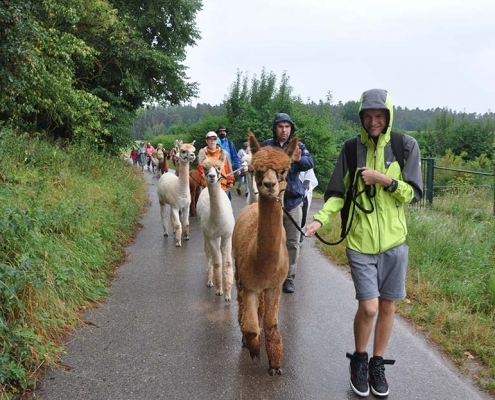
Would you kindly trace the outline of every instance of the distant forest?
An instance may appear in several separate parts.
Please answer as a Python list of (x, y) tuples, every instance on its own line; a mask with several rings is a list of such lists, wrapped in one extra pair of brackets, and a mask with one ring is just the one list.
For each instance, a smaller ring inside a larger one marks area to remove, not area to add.
[[(146, 136), (154, 136), (169, 133), (170, 128), (175, 125), (188, 127), (199, 122), (208, 116), (220, 117), (226, 113), (226, 104), (212, 105), (204, 103), (194, 106), (190, 105), (152, 108), (143, 110), (135, 120), (132, 129), (133, 136), (137, 139), (142, 139)], [(422, 110), (418, 108), (410, 109), (399, 106), (395, 108), (393, 125), (394, 129), (410, 132), (429, 130), (438, 118), (447, 113), (455, 117), (456, 122), (463, 120), (472, 123), (487, 120), (495, 121), (495, 113), (491, 112), (483, 114), (458, 112), (441, 108)], [(359, 124), (357, 100), (344, 103), (332, 104), (330, 108), (330, 115), (337, 120), (344, 120)], [(313, 102), (306, 105), (316, 111), (321, 108), (322, 104)], [(268, 126), (272, 121), (267, 121)]]

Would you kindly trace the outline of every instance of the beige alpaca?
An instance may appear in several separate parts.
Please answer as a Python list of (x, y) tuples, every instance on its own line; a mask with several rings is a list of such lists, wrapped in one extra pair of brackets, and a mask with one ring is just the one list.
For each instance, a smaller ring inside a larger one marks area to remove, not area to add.
[(169, 172), (163, 174), (158, 181), (158, 195), (160, 206), (162, 224), (164, 232), (164, 236), (168, 236), (168, 209), (167, 204), (170, 205), (170, 209), (171, 213), (170, 220), (175, 236), (175, 245), (180, 248), (181, 244), (182, 228), (184, 231), (185, 240), (189, 240), (189, 211), (191, 200), (189, 185), (189, 164), (195, 160), (195, 150), (194, 141), (190, 144), (182, 144), (179, 153), (178, 161), (180, 173), (179, 177)]
[(208, 186), (201, 191), (197, 205), (197, 215), (203, 232), (207, 269), (207, 286), (212, 287), (214, 281), (216, 288), (216, 296), (223, 295), (222, 282), (225, 286), (225, 301), (231, 301), (231, 291), (233, 280), (232, 255), (232, 234), (235, 222), (231, 201), (220, 185), (222, 167), (227, 154), (223, 150), (220, 159), (212, 158), (201, 158), (206, 154), (200, 150), (198, 160), (204, 168), (204, 176)]
[(249, 205), (254, 203), (258, 201), (258, 191), (254, 177), (254, 171), (249, 171), (249, 165), (251, 164), (252, 154), (248, 153), (242, 157), (241, 162), (241, 166), (242, 170), (245, 174), (247, 185), (249, 189), (249, 193), (246, 199), (246, 204)]
[(245, 207), (238, 216), (233, 233), (233, 251), (235, 262), (235, 276), (239, 306), (238, 319), (242, 331), (243, 344), (249, 349), (251, 357), (260, 357), (261, 335), (260, 325), (262, 321), (265, 334), (265, 346), (268, 357), (270, 375), (281, 374), (281, 362), (283, 350), (282, 338), (278, 329), (278, 315), (281, 287), (287, 275), (289, 263), (285, 231), (283, 227), (283, 192), (286, 187), (286, 177), (290, 168), (292, 155), (298, 144), (298, 140), (296, 136), (284, 151), (271, 147), (260, 147), (254, 135), (249, 132), (249, 141), (255, 178), (259, 193), (258, 202)]

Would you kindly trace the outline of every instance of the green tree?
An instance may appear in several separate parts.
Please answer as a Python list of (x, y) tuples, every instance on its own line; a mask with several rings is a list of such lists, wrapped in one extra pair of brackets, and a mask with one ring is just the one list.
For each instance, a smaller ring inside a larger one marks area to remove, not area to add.
[(348, 101), (343, 105), (342, 116), (343, 119), (352, 122), (356, 124), (360, 124), (360, 119), (358, 114), (359, 106), (359, 102), (357, 101)]
[(232, 85), (230, 93), (226, 102), (226, 115), (230, 125), (235, 133), (233, 138), (238, 148), (246, 139), (247, 130), (252, 130), (260, 141), (273, 137), (272, 122), (275, 115), (280, 112), (288, 113), (292, 118), (295, 124), (296, 133), (312, 154), (315, 161), (315, 172), (323, 187), (328, 181), (333, 165), (333, 161), (337, 156), (337, 151), (336, 141), (340, 134), (332, 133), (330, 128), (334, 122), (331, 114), (330, 95), (325, 102), (316, 105), (314, 103), (304, 104), (300, 97), (293, 96), (289, 77), (285, 72), (278, 83), (273, 72), (267, 73), (264, 68), (259, 78), (255, 76), (249, 83), (247, 76), (238, 72), (236, 80)]
[(184, 63), (186, 46), (192, 46), (200, 36), (195, 27), (195, 15), (203, 6), (200, 0), (173, 0), (140, 2), (131, 0), (114, 1), (104, 0), (36, 0), (21, 3), (11, 0), (0, 4), (0, 39), (2, 43), (0, 86), (3, 101), (0, 110), (2, 119), (15, 126), (46, 132), (52, 137), (74, 140), (85, 140), (110, 149), (117, 149), (131, 140), (130, 127), (136, 111), (145, 103), (179, 104), (197, 95), (197, 83), (188, 83)]
[(455, 154), (466, 153), (466, 158), (469, 160), (473, 160), (483, 154), (485, 154), (491, 157), (493, 153), (494, 134), (493, 127), (488, 123), (483, 124), (480, 120), (473, 123), (465, 119), (463, 119), (460, 123), (453, 128), (453, 134), (451, 147)]

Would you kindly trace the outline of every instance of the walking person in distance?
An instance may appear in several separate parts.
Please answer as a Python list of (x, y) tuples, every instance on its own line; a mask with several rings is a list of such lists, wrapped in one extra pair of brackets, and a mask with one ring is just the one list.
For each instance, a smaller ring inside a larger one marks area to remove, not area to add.
[[(238, 156), (238, 154), (234, 144), (231, 140), (227, 138), (228, 130), (229, 129), (225, 126), (220, 125), (215, 132), (218, 136), (217, 143), (222, 149), (226, 151), (230, 165), (233, 171), (237, 170), (238, 177), (241, 173), (240, 169), (241, 167), (241, 162)], [(231, 200), (231, 193), (230, 189), (226, 192)]]

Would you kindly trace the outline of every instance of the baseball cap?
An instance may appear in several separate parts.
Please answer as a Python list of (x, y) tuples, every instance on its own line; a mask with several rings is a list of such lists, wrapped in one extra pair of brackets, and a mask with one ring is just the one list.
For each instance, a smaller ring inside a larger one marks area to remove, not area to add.
[(213, 131), (209, 131), (206, 135), (206, 138), (213, 137), (217, 138), (217, 134)]

